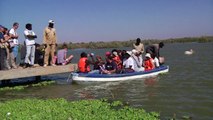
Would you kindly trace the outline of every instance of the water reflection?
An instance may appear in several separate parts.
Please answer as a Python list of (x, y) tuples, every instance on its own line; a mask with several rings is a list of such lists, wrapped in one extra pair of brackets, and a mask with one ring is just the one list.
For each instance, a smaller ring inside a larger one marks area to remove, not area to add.
[(156, 96), (156, 95), (158, 92), (158, 90), (154, 88), (157, 87), (158, 82), (158, 78), (156, 75), (155, 77), (147, 78), (144, 80), (144, 88), (146, 91), (147, 97), (149, 98), (155, 96)]
[(104, 82), (98, 83), (94, 82), (96, 83), (84, 83), (85, 87), (84, 87), (81, 89), (79, 89), (75, 90), (75, 93), (76, 97), (83, 99), (88, 98), (92, 99), (97, 98), (95, 99), (104, 98), (113, 98), (115, 97), (112, 91), (114, 91), (112, 90), (118, 87), (115, 87), (121, 83), (119, 82)]
[(157, 84), (158, 80), (157, 76), (149, 78), (146, 78), (144, 81), (145, 86), (146, 84), (146, 87), (152, 87)]
[[(84, 83), (83, 87), (80, 89), (76, 89), (74, 93), (74, 96), (80, 99), (94, 99), (105, 98), (115, 100), (121, 100), (125, 102), (129, 102), (130, 104), (135, 105), (137, 106), (141, 104), (141, 101), (147, 100), (151, 97), (156, 95), (158, 91), (157, 89), (158, 85), (159, 78), (157, 77), (152, 77), (150, 78), (141, 79), (126, 81), (112, 82), (92, 83)], [(77, 85), (79, 84), (74, 84)]]

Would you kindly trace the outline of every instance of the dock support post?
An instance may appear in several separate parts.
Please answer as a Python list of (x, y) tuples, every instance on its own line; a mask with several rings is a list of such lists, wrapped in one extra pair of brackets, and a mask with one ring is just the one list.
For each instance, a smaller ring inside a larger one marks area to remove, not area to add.
[(41, 76), (35, 76), (35, 80), (38, 81), (42, 80), (41, 79)]

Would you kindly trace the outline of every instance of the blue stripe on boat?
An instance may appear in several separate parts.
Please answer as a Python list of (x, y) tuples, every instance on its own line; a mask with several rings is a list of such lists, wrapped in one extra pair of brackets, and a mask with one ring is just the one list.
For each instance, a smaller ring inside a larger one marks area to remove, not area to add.
[(141, 75), (145, 74), (152, 73), (168, 69), (168, 66), (159, 66), (161, 67), (148, 71), (135, 72), (129, 73), (115, 74), (105, 74), (91, 73), (78, 73), (78, 76), (90, 78), (110, 78), (114, 77), (112, 78), (119, 77), (124, 77), (128, 76)]

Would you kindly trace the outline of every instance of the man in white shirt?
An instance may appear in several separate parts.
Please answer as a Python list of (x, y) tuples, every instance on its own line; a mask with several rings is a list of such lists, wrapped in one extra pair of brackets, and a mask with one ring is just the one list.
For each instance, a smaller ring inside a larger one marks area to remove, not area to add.
[(33, 31), (32, 30), (32, 24), (28, 23), (27, 25), (26, 23), (26, 30), (24, 32), (26, 46), (26, 50), (25, 63), (25, 67), (24, 65), (25, 69), (27, 67), (32, 67), (34, 66), (35, 52), (35, 38), (37, 38), (37, 37)]
[(144, 71), (144, 67), (142, 67), (143, 61), (141, 53), (139, 52), (135, 49), (133, 49), (132, 52), (132, 56), (131, 57), (133, 58), (134, 62), (134, 66), (135, 66), (134, 70), (137, 71)]
[(17, 54), (18, 56), (18, 38), (19, 36), (16, 31), (17, 31), (17, 30), (19, 26), (19, 25), (16, 21), (13, 25), (13, 27), (9, 32), (9, 33), (11, 37), (10, 41), (9, 39), (10, 45), (10, 47), (11, 51), (9, 55), (10, 57), (10, 61), (12, 65), (12, 68), (17, 68), (16, 63), (15, 65)]
[(133, 72), (135, 70), (135, 66), (133, 58), (131, 56), (132, 52), (131, 51), (127, 51), (126, 55), (125, 53), (125, 58), (123, 62), (123, 67), (124, 65), (125, 72)]

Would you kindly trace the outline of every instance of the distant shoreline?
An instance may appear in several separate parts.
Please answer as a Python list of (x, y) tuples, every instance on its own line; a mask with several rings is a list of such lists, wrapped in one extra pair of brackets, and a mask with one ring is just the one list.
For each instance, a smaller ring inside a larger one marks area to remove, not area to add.
[[(128, 47), (132, 47), (133, 43), (135, 43), (135, 40), (130, 40), (126, 41), (114, 41), (106, 42), (102, 41), (96, 42), (92, 42), (84, 43), (86, 42), (74, 43), (71, 42), (67, 43), (65, 42), (68, 46), (69, 49), (77, 49), (81, 48), (92, 49), (109, 48), (113, 48)], [(155, 39), (142, 40), (142, 43), (145, 45), (157, 43), (161, 42), (168, 43), (180, 43), (195, 42), (202, 43), (209, 42), (213, 42), (213, 36), (204, 36), (200, 37), (191, 37), (177, 38), (173, 38), (161, 40)], [(58, 48), (61, 48), (63, 43), (59, 43), (61, 44), (58, 44)]]

